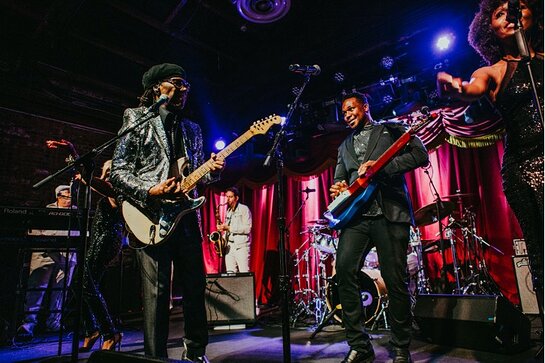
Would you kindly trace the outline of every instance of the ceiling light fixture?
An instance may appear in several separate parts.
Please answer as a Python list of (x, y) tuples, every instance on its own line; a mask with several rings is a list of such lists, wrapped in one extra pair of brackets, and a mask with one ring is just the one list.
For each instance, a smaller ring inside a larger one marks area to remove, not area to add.
[(288, 12), (291, 6), (291, 0), (233, 0), (233, 4), (236, 5), (239, 14), (245, 19), (251, 22), (258, 23), (272, 23), (284, 17)]

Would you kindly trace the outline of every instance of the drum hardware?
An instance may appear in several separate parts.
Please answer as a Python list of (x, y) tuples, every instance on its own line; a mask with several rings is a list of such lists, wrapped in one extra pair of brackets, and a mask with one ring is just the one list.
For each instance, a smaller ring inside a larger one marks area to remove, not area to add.
[(388, 330), (390, 329), (387, 318), (386, 310), (388, 307), (389, 301), (387, 300), (381, 300), (381, 308), (376, 317), (374, 317), (374, 321), (370, 329), (372, 331), (376, 329), (378, 325), (379, 319), (381, 317), (384, 323), (384, 329)]
[(422, 243), (420, 230), (416, 227), (410, 226), (410, 245), (413, 251), (416, 255), (417, 261), (416, 284), (416, 292), (419, 294), (429, 294), (431, 291), (430, 284), (425, 272), (423, 258)]
[(469, 267), (462, 294), (468, 294), (502, 295), (501, 291), (489, 273), (484, 256), (483, 245), (491, 248), (502, 255), (504, 254), (501, 250), (489, 244), (481, 237), (477, 235), (475, 223), (475, 213), (466, 208), (464, 215), (464, 220), (460, 222), (454, 220), (450, 221), (450, 224), (460, 229), (467, 244), (468, 256), (467, 255)]
[(333, 236), (320, 232), (328, 227), (327, 226), (314, 225), (309, 227), (307, 231), (309, 238), (301, 246), (309, 245), (306, 249), (299, 248), (295, 250), (294, 256), (296, 257), (294, 267), (298, 270), (294, 277), (294, 283), (298, 286), (295, 290), (294, 302), (295, 306), (292, 310), (291, 319), (293, 327), (299, 321), (311, 317), (316, 323), (323, 320), (326, 313), (325, 305), (326, 284), (327, 278), (325, 262), (329, 256), (333, 256), (336, 251), (336, 240)]
[(329, 322), (341, 308), (341, 304), (337, 304), (334, 308), (325, 315), (325, 313), (323, 317), (319, 324), (313, 332), (309, 337), (309, 340), (312, 340)]
[(450, 242), (451, 251), (453, 263), (453, 270), (456, 286), (453, 293), (458, 294), (462, 292), (460, 282), (460, 277), (458, 263), (457, 259), (456, 242), (453, 229), (450, 226), (454, 220), (451, 216), (449, 219), (449, 225), (445, 229), (445, 234), (447, 238)]

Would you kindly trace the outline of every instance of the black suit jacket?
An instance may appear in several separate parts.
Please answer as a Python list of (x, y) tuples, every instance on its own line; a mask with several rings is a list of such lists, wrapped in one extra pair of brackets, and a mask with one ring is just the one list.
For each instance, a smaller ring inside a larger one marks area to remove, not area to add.
[[(385, 217), (392, 222), (411, 222), (411, 217), (409, 209), (409, 202), (403, 174), (408, 171), (415, 169), (428, 163), (428, 156), (427, 151), (420, 139), (415, 136), (405, 148), (384, 167), (382, 171), (377, 174), (374, 180), (379, 184), (375, 196)], [(398, 123), (374, 123), (369, 140), (368, 146), (363, 161), (376, 160), (406, 131), (405, 127)], [(354, 133), (352, 133), (343, 141), (338, 150), (338, 155), (334, 178), (335, 183), (345, 180), (349, 185), (358, 178), (358, 170), (360, 163), (354, 150), (353, 139)]]

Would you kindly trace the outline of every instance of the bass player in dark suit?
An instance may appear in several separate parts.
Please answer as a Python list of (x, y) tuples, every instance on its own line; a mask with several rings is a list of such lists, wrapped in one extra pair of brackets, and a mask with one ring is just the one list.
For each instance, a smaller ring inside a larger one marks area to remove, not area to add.
[[(145, 91), (141, 98), (141, 107), (125, 110), (122, 130), (136, 123), (152, 104), (168, 96), (168, 102), (161, 106), (150, 121), (120, 139), (114, 152), (111, 176), (111, 182), (124, 199), (145, 210), (151, 211), (164, 204), (165, 200), (175, 200), (187, 194), (192, 197), (196, 197), (195, 189), (188, 192), (182, 185), (181, 179), (172, 176), (171, 169), (178, 158), (186, 157), (191, 172), (198, 168), (204, 161), (202, 132), (198, 125), (182, 117), (181, 113), (187, 98), (189, 87), (184, 69), (178, 65), (165, 63), (151, 67), (143, 76), (142, 83)], [(206, 362), (205, 349), (208, 342), (207, 321), (204, 298), (206, 284), (202, 250), (202, 237), (199, 214), (195, 211), (185, 214), (162, 243), (148, 246), (136, 252), (141, 268), (144, 314), (144, 343), (146, 355), (166, 358), (169, 327), (169, 309), (171, 266), (173, 262), (175, 271), (181, 278), (184, 315), (184, 353), (182, 358), (197, 362)], [(224, 161), (212, 154), (210, 165), (210, 173), (202, 178), (206, 183), (219, 179), (219, 173), (224, 167)]]
[[(407, 287), (406, 256), (409, 240), (409, 232), (411, 219), (408, 196), (403, 174), (420, 166), (426, 165), (428, 161), (427, 151), (419, 139), (415, 136), (405, 148), (386, 165), (376, 176), (374, 180), (378, 184), (375, 192), (363, 209), (356, 214), (341, 231), (336, 258), (336, 272), (338, 280), (338, 288), (347, 340), (350, 348), (343, 362), (372, 362), (375, 355), (369, 336), (365, 331), (362, 318), (362, 304), (358, 276), (364, 260), (371, 248), (376, 247), (381, 268), (381, 273), (388, 291), (389, 301), (389, 312), (388, 316), (392, 335), (390, 341), (395, 353), (394, 362), (410, 362), (411, 320), (410, 299)], [(377, 123), (372, 120), (368, 101), (365, 95), (357, 93), (350, 93), (343, 98), (342, 109), (344, 120), (353, 131), (339, 147), (334, 179), (334, 185), (330, 187), (331, 197), (336, 197), (360, 176), (365, 173), (405, 130), (401, 125), (393, 123)]]

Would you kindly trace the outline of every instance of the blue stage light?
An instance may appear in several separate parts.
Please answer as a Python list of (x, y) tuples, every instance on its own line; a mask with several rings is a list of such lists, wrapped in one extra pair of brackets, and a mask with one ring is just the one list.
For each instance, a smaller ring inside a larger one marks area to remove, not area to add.
[(451, 33), (444, 33), (437, 37), (436, 41), (435, 42), (435, 47), (440, 51), (445, 51), (451, 48), (454, 42), (455, 36)]
[(225, 148), (226, 144), (224, 140), (220, 139), (219, 139), (215, 142), (214, 146), (217, 151), (223, 150)]

